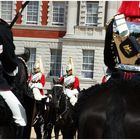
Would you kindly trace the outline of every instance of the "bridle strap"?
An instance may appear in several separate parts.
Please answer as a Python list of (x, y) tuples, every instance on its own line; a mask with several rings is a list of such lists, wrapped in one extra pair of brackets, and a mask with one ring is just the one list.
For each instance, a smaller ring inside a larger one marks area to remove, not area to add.
[(55, 84), (54, 87), (64, 87), (60, 84)]

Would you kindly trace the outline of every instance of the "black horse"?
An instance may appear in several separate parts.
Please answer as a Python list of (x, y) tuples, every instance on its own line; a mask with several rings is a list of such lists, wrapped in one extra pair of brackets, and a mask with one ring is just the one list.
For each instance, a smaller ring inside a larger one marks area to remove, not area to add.
[[(36, 138), (39, 139), (51, 139), (51, 137), (54, 121), (55, 123), (55, 110), (52, 98), (52, 94), (50, 90), (49, 93), (48, 91), (45, 98), (44, 98), (40, 101), (36, 101), (35, 104), (34, 114), (33, 124), (32, 124), (34, 128), (36, 134)], [(39, 110), (37, 109), (38, 107), (39, 109)]]
[(75, 135), (76, 130), (75, 127), (75, 123), (73, 121), (73, 107), (70, 102), (68, 97), (64, 94), (63, 87), (59, 82), (59, 80), (54, 80), (54, 85), (52, 91), (53, 97), (55, 108), (55, 119), (54, 128), (55, 138), (58, 139), (59, 137), (59, 131), (61, 130), (62, 135), (64, 139), (73, 139)]
[(44, 129), (43, 133), (44, 131), (43, 138), (46, 139), (51, 139), (52, 137), (52, 133), (53, 127), (55, 123), (56, 117), (56, 110), (54, 102), (54, 96), (52, 92), (53, 91), (48, 91), (47, 95), (46, 93), (46, 98), (43, 99), (43, 113), (44, 125)]
[(32, 125), (34, 128), (34, 130), (36, 134), (36, 138), (38, 139), (42, 139), (43, 137), (44, 132), (43, 131), (44, 124), (43, 111), (44, 113), (43, 108), (44, 106), (42, 100), (41, 101), (37, 101), (36, 99), (34, 106), (34, 110), (33, 113), (34, 111), (33, 115), (34, 113), (33, 117), (34, 115)]
[(140, 104), (139, 99), (140, 101), (140, 80), (138, 80), (134, 78), (130, 80), (116, 79), (112, 79), (107, 82), (108, 83), (103, 84), (99, 84), (91, 87), (81, 92), (80, 96), (77, 103), (75, 107), (75, 117), (78, 133), (78, 139), (95, 139), (99, 138), (100, 139), (104, 138), (109, 139), (109, 138), (113, 139), (124, 138), (126, 139), (129, 138), (131, 139), (140, 138), (140, 132), (139, 134), (140, 126), (140, 109), (139, 111)]
[(31, 128), (32, 115), (34, 99), (32, 95), (33, 94), (29, 92), (28, 87), (28, 82), (27, 84), (28, 77), (28, 73), (26, 63), (29, 59), (30, 53), (28, 52), (30, 51), (26, 49), (24, 53), (24, 54), (17, 55), (18, 70), (18, 74), (14, 77), (10, 77), (4, 73), (5, 76), (10, 85), (11, 85), (13, 93), (15, 94), (24, 107), (26, 111), (27, 117), (27, 126), (23, 129), (22, 129), (14, 124), (14, 121), (12, 117), (12, 113), (2, 97), (0, 96), (0, 134), (0, 138), (30, 138)]

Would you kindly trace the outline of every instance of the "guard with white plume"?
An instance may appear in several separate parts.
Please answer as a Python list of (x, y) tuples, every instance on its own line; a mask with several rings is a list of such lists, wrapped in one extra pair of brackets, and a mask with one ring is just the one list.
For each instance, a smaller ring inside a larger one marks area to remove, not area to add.
[(32, 76), (31, 75), (29, 85), (32, 90), (33, 90), (34, 98), (39, 101), (46, 97), (44, 93), (43, 89), (45, 85), (46, 80), (45, 77), (44, 73), (43, 73), (44, 71), (41, 57), (38, 59), (37, 60), (34, 66), (34, 72)]
[(77, 101), (79, 92), (80, 90), (79, 85), (79, 81), (78, 76), (77, 78), (74, 74), (74, 66), (73, 62), (72, 57), (69, 57), (69, 59), (68, 63), (66, 67), (66, 75), (65, 75), (61, 77), (60, 78), (60, 82), (64, 85), (65, 89), (64, 93), (70, 98), (70, 101), (73, 106), (74, 106)]

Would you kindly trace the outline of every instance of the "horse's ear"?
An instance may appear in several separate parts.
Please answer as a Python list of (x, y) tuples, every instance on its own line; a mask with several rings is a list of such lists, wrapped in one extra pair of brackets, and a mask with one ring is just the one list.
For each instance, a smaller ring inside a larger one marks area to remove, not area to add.
[(56, 84), (56, 81), (54, 77), (53, 80), (53, 84)]
[(58, 79), (60, 78), (53, 78), (53, 84), (61, 84), (60, 80)]
[(25, 58), (26, 63), (30, 58), (30, 50), (27, 48), (25, 48), (24, 52)]
[(9, 24), (4, 20), (0, 18), (0, 24), (2, 24), (6, 26), (8, 28), (9, 28)]

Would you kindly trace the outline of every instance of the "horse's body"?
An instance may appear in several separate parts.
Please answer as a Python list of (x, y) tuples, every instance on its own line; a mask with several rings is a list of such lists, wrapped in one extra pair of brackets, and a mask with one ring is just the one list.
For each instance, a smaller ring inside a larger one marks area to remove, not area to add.
[(59, 81), (56, 81), (56, 83), (54, 83), (54, 88), (53, 86), (52, 92), (55, 108), (55, 120), (56, 118), (55, 122), (54, 127), (55, 138), (58, 139), (59, 137), (59, 131), (61, 130), (62, 135), (64, 139), (73, 139), (75, 134), (75, 130), (74, 123), (72, 118), (73, 112), (72, 108), (73, 108), (67, 96), (64, 94), (63, 87), (60, 83), (59, 85)]
[(140, 126), (140, 81), (135, 79), (129, 80), (128, 81), (120, 79), (120, 80), (115, 79), (115, 80), (108, 81), (107, 83), (99, 85), (96, 85), (88, 89), (83, 91), (80, 96), (78, 102), (75, 107), (75, 115), (77, 123), (78, 133), (78, 138), (80, 139), (84, 138), (85, 139), (95, 139), (100, 138), (98, 139), (106, 138), (106, 139), (110, 138), (114, 139), (115, 138), (132, 138), (130, 139), (140, 138), (140, 132), (139, 134)]
[(56, 118), (56, 114), (54, 113), (56, 113), (56, 109), (54, 103), (54, 95), (50, 92), (48, 92), (46, 96), (47, 96), (47, 97), (43, 99), (44, 109), (43, 115), (44, 121), (44, 134), (43, 138), (46, 139), (50, 139), (52, 138), (51, 134), (52, 134), (53, 127), (55, 123)]
[(44, 124), (43, 113), (42, 115), (43, 111), (41, 108), (43, 108), (43, 104), (42, 101), (35, 101), (34, 108), (34, 116), (32, 125), (34, 128), (36, 134), (36, 138), (38, 139), (42, 139), (43, 137), (43, 130)]
[[(0, 122), (0, 138), (30, 138), (31, 126), (32, 112), (34, 99), (33, 98), (28, 92), (28, 86), (27, 82), (28, 76), (27, 69), (26, 65), (24, 61), (29, 59), (29, 54), (28, 55), (26, 51), (26, 54), (18, 55), (21, 57), (17, 57), (18, 69), (18, 73), (15, 78), (12, 78), (6, 75), (5, 75), (8, 81), (12, 88), (13, 93), (15, 94), (24, 107), (26, 111), (27, 117), (27, 126), (23, 129), (22, 130), (22, 135), (21, 137), (21, 132), (20, 127), (16, 127), (16, 126), (12, 117), (12, 113), (11, 111), (1, 96), (0, 97), (0, 117), (1, 115)], [(24, 57), (28, 57), (28, 58), (25, 59)]]
[[(53, 96), (51, 92), (49, 92), (45, 95), (47, 96), (40, 101), (36, 101), (35, 106), (34, 113), (33, 126), (36, 134), (36, 138), (39, 139), (43, 139), (41, 138), (47, 139), (51, 139), (51, 136), (54, 124), (55, 124), (55, 114), (56, 116), (55, 109), (54, 100)], [(39, 107), (39, 112), (37, 108)]]

